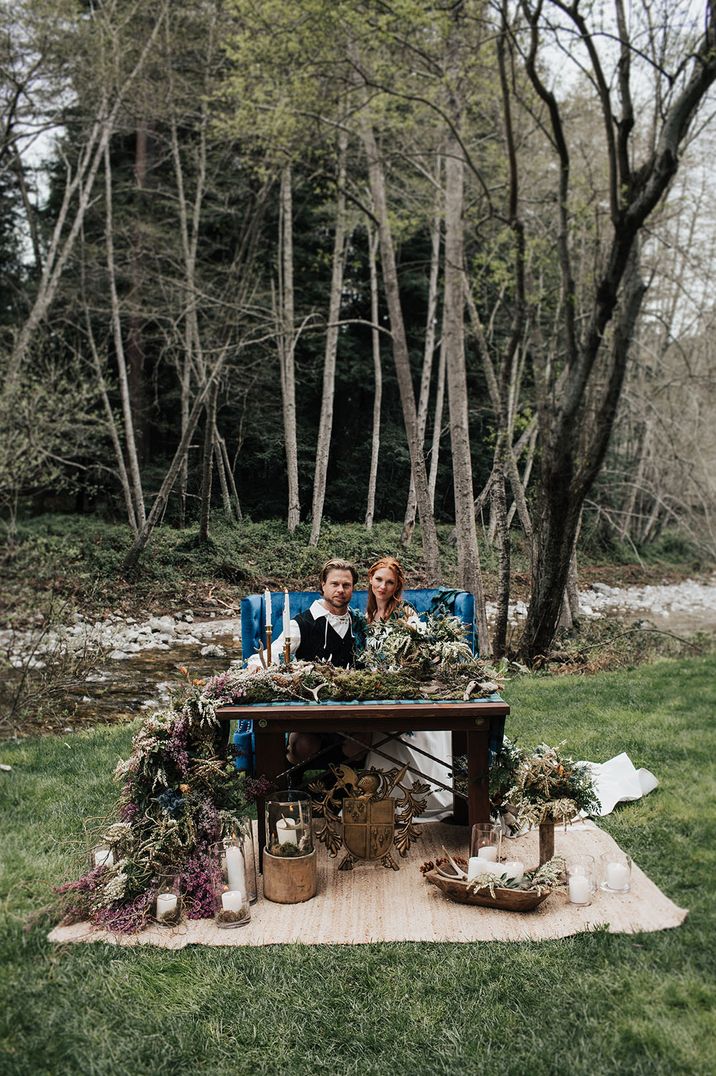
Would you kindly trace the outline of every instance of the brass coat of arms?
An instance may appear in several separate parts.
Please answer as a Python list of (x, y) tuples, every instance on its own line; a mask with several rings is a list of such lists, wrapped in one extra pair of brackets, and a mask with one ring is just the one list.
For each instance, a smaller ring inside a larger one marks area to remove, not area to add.
[(416, 780), (407, 788), (405, 784), (407, 766), (386, 771), (375, 769), (357, 771), (346, 765), (330, 767), (337, 780), (328, 791), (318, 782), (309, 786), (313, 796), (314, 814), (324, 821), (316, 830), (316, 838), (325, 844), (331, 857), (335, 857), (342, 846), (347, 853), (338, 865), (338, 870), (351, 870), (356, 861), (380, 859), (384, 866), (396, 870), (400, 868), (391, 854), (394, 847), (404, 859), (412, 842), (420, 836), (420, 830), (413, 820), (424, 811), (430, 786)]

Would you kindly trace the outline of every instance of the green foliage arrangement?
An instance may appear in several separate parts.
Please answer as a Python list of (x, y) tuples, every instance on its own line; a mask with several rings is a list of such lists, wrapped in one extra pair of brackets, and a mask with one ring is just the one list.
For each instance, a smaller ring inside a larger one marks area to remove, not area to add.
[(347, 701), (409, 699), (469, 699), (489, 696), (498, 690), (505, 670), (475, 658), (467, 642), (465, 627), (457, 617), (428, 614), (418, 623), (395, 618), (383, 624), (368, 626), (358, 613), (354, 618), (356, 642), (363, 645), (354, 668), (338, 668), (327, 662), (294, 661), (290, 665), (253, 670), (231, 669), (209, 681), (204, 689), (207, 697), (218, 703), (289, 701)]
[(531, 755), (526, 755), (518, 762), (514, 786), (507, 792), (507, 798), (516, 810), (517, 823), (521, 827), (527, 826), (534, 827), (546, 822), (561, 822), (566, 825), (581, 811), (588, 813), (599, 810), (593, 776), (587, 763), (579, 763), (560, 752), (559, 748), (539, 744)]
[(539, 867), (531, 871), (526, 871), (519, 883), (498, 874), (484, 874), (475, 878), (468, 883), (468, 890), (475, 892), (487, 889), (494, 899), (496, 888), (506, 888), (517, 891), (534, 893), (540, 895), (550, 892), (564, 884), (565, 859), (560, 856), (555, 856)]

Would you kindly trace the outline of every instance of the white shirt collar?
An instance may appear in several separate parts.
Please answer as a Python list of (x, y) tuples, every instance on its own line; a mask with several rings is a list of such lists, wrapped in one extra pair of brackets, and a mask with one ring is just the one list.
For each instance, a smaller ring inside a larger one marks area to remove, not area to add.
[(315, 620), (321, 617), (325, 617), (331, 622), (335, 622), (340, 624), (344, 624), (350, 620), (350, 613), (349, 609), (344, 615), (337, 615), (326, 608), (318, 598), (311, 604), (310, 611)]

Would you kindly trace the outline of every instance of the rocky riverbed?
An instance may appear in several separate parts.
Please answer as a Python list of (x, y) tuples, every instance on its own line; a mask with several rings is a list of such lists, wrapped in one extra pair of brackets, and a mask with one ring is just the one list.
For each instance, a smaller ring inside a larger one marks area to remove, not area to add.
[[(63, 653), (93, 654), (95, 669), (68, 690), (68, 712), (76, 712), (62, 731), (71, 731), (73, 726), (121, 718), (166, 703), (173, 687), (183, 678), (182, 666), (195, 678), (214, 674), (241, 658), (240, 621), (239, 615), (198, 617), (190, 608), (178, 613), (140, 619), (114, 614), (103, 620), (87, 620), (77, 614), (72, 624), (43, 631), (0, 631), (0, 648), (20, 674), (25, 667), (40, 671)], [(678, 583), (639, 585), (619, 587), (597, 582), (580, 592), (581, 617), (588, 618), (614, 617), (623, 621), (643, 620), (678, 635), (690, 635), (699, 630), (716, 631), (716, 576), (703, 580), (688, 579)], [(514, 625), (524, 618), (528, 609), (523, 601), (512, 603), (509, 616)], [(488, 618), (495, 610), (488, 604)]]

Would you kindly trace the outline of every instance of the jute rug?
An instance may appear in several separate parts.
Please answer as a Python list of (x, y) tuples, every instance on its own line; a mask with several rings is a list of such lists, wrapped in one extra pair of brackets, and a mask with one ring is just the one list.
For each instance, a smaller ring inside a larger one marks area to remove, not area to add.
[[(555, 892), (534, 911), (522, 914), (453, 903), (420, 875), (419, 867), (426, 859), (436, 860), (443, 844), (451, 853), (467, 854), (467, 829), (434, 822), (421, 826), (421, 836), (398, 872), (364, 862), (351, 872), (339, 872), (320, 845), (318, 863), (319, 892), (315, 898), (301, 905), (276, 905), (259, 897), (248, 925), (232, 930), (220, 930), (209, 919), (187, 922), (175, 928), (154, 927), (134, 936), (119, 936), (92, 929), (87, 922), (53, 929), (48, 938), (55, 943), (102, 942), (125, 946), (151, 945), (178, 950), (190, 944), (218, 946), (257, 946), (292, 943), (315, 944), (352, 944), (401, 941), (453, 942), (482, 941), (540, 941), (561, 938), (600, 927), (614, 933), (648, 932), (677, 927), (683, 922), (688, 912), (674, 905), (635, 864), (629, 894), (598, 893), (589, 907), (571, 905), (564, 891)], [(588, 821), (555, 832), (555, 852), (564, 855), (587, 853), (596, 856), (617, 846), (611, 837)], [(529, 868), (538, 862), (536, 831), (505, 842), (508, 859), (521, 859)]]

